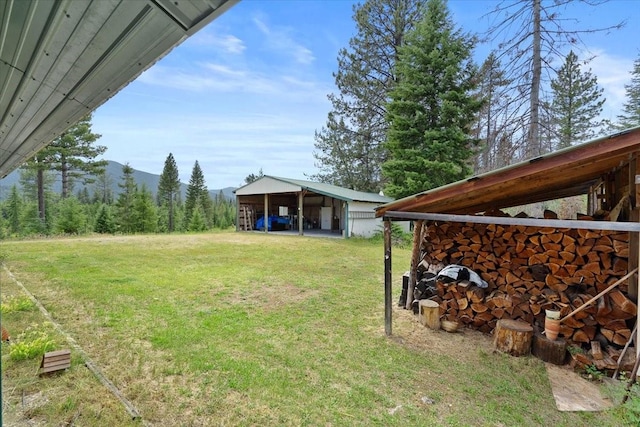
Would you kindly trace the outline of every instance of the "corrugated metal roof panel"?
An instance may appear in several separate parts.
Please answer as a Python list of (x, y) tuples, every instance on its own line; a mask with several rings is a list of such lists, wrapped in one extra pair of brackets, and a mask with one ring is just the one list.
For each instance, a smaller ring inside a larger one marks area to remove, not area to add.
[(627, 164), (632, 157), (640, 153), (640, 126), (565, 149), (514, 165), (463, 180), (388, 203), (377, 209), (377, 215), (381, 216), (388, 211), (464, 214), (480, 213), (490, 209), (499, 209), (584, 194), (603, 176)]
[(94, 0), (5, 0), (0, 5), (0, 177), (4, 176), (84, 116), (112, 96), (175, 46), (237, 2), (237, 0)]
[(320, 183), (302, 180), (292, 179), (277, 177), (272, 177), (272, 178), (291, 183), (320, 194), (329, 196), (348, 201), (358, 201), (380, 203), (388, 203), (394, 199), (391, 198), (374, 193), (362, 192), (324, 183)]

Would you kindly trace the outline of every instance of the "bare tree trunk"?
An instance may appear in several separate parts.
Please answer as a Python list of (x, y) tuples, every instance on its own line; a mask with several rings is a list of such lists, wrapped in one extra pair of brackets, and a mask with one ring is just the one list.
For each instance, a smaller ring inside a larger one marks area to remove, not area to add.
[(539, 120), (540, 98), (540, 87), (542, 67), (541, 54), (541, 0), (533, 0), (533, 49), (532, 56), (533, 64), (530, 100), (530, 123), (527, 137), (528, 151), (531, 158), (542, 154), (542, 149), (539, 136)]
[(61, 170), (60, 168), (61, 176), (62, 187), (61, 196), (64, 200), (68, 197), (69, 187), (68, 164), (64, 156), (62, 156), (61, 161)]

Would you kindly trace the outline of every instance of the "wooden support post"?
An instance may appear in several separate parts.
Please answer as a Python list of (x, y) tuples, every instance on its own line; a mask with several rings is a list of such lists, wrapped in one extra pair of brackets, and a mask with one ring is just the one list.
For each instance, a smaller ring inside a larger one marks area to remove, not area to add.
[(298, 221), (298, 232), (299, 236), (304, 234), (303, 228), (304, 224), (303, 211), (304, 206), (303, 205), (304, 193), (302, 190), (298, 195), (298, 213), (297, 217)]
[(264, 195), (264, 213), (263, 217), (264, 221), (264, 232), (267, 233), (268, 231), (268, 227), (269, 207), (269, 196), (266, 192)]
[(384, 277), (385, 287), (384, 291), (385, 295), (385, 332), (388, 337), (392, 334), (392, 258), (391, 235), (391, 224), (390, 220), (384, 220), (384, 259), (385, 273)]
[[(638, 268), (635, 269), (637, 279), (635, 283), (635, 290), (637, 297), (637, 303), (640, 304), (640, 273), (638, 273)], [(640, 358), (640, 328), (635, 328), (637, 329), (636, 348), (636, 359), (639, 360)], [(637, 234), (637, 238), (633, 240), (632, 244), (635, 244), (638, 249), (638, 255), (637, 262), (640, 266), (640, 233), (633, 233)], [(638, 311), (636, 315), (636, 325), (640, 317), (640, 311)], [(630, 286), (629, 291), (631, 294), (632, 289)], [(636, 371), (634, 375), (637, 374), (637, 367)]]
[(421, 246), (421, 239), (424, 220), (419, 220), (415, 222), (413, 238), (413, 245), (411, 262), (409, 283), (405, 308), (411, 310), (414, 298), (414, 290), (417, 279), (417, 267), (420, 260), (419, 258)]

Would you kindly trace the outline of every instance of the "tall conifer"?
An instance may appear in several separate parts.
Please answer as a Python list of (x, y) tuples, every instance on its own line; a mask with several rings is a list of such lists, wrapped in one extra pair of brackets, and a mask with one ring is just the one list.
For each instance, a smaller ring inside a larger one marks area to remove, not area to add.
[(476, 69), (471, 58), (474, 40), (454, 27), (448, 8), (443, 0), (428, 0), (425, 16), (407, 36), (401, 49), (397, 69), (399, 82), (391, 94), (387, 117), (390, 123), (386, 145), (390, 154), (389, 160), (383, 164), (383, 170), (388, 180), (385, 193), (392, 197), (402, 197), (440, 186), (465, 177), (471, 172), (469, 162), (476, 140), (470, 136), (471, 126), (483, 102), (473, 95), (476, 83)]

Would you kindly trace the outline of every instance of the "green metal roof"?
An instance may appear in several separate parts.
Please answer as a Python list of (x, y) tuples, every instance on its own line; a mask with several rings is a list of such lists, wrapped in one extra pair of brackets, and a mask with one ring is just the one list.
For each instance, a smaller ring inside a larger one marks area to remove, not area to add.
[(357, 191), (329, 184), (293, 179), (279, 177), (267, 175), (266, 177), (292, 184), (313, 192), (324, 195), (347, 201), (367, 202), (378, 203), (387, 203), (393, 201), (394, 199), (379, 194)]

